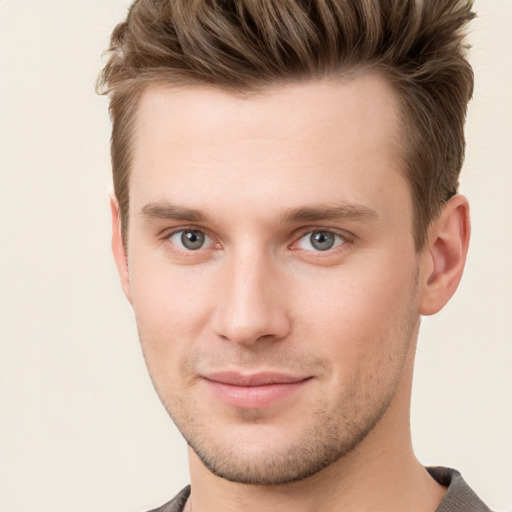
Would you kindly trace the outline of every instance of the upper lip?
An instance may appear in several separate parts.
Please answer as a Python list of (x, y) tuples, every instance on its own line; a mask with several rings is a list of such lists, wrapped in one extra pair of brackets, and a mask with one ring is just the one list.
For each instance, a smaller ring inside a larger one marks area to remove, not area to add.
[(304, 376), (300, 376), (277, 372), (272, 372), (244, 373), (232, 371), (220, 371), (209, 373), (203, 376), (205, 379), (222, 384), (245, 387), (260, 386), (275, 384), (284, 384), (301, 382), (309, 377)]

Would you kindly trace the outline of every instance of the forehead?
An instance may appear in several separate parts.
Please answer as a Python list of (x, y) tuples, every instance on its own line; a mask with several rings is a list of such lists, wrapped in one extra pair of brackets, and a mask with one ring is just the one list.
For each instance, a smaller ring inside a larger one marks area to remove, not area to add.
[(254, 94), (233, 94), (214, 87), (180, 87), (150, 86), (145, 89), (140, 99), (136, 119), (136, 139), (147, 137), (171, 140), (177, 145), (194, 138), (196, 142), (206, 145), (226, 140), (235, 142), (247, 137), (273, 138), (305, 140), (310, 144), (331, 143), (334, 139), (365, 139), (369, 142), (382, 142), (382, 136), (390, 138), (397, 134), (398, 118), (394, 92), (388, 82), (378, 74), (373, 73), (347, 78), (330, 79), (305, 81), (266, 88)]
[(136, 118), (134, 134), (134, 154), (130, 184), (130, 200), (133, 207), (140, 209), (148, 202), (163, 200), (200, 202), (203, 207), (215, 207), (214, 197), (223, 202), (229, 197), (243, 196), (247, 205), (301, 207), (304, 203), (346, 201), (363, 204), (368, 197), (378, 201), (384, 183), (388, 183), (392, 196), (394, 183), (400, 184), (400, 194), (404, 184), (400, 171), (402, 160), (398, 149), (399, 121), (394, 93), (386, 81), (378, 75), (369, 74), (350, 79), (318, 80), (271, 88), (252, 96), (238, 96), (210, 87), (179, 88), (149, 87), (141, 97)]

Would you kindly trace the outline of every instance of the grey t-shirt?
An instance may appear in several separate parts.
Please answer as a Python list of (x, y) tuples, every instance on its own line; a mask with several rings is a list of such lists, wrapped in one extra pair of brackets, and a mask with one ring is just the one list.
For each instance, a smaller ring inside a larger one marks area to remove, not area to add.
[[(436, 481), (448, 489), (436, 512), (490, 512), (490, 509), (484, 504), (470, 487), (465, 482), (459, 472), (453, 469), (441, 467), (428, 467), (427, 470)], [(190, 495), (190, 486), (186, 486), (174, 499), (160, 507), (148, 512), (183, 512), (187, 500)]]

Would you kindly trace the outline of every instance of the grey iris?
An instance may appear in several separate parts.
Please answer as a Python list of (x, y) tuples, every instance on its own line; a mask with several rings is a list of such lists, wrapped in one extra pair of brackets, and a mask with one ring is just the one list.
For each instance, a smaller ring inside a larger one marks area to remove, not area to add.
[(205, 237), (204, 233), (197, 231), (184, 231), (181, 236), (181, 241), (184, 247), (190, 250), (195, 250), (199, 249), (203, 246)]
[(335, 241), (335, 236), (333, 233), (321, 231), (314, 231), (310, 236), (310, 241), (312, 246), (319, 251), (323, 251), (331, 249), (334, 245)]

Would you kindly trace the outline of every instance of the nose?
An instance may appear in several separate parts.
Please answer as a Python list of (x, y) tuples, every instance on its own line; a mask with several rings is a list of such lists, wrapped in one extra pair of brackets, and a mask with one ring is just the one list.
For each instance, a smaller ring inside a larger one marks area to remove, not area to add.
[(286, 284), (287, 278), (279, 270), (279, 266), (270, 256), (247, 254), (234, 255), (226, 261), (221, 273), (222, 281), (218, 283), (218, 299), (214, 317), (214, 329), (217, 336), (240, 345), (250, 346), (263, 340), (276, 341), (285, 338), (291, 330), (291, 324), (289, 312), (288, 290)]

